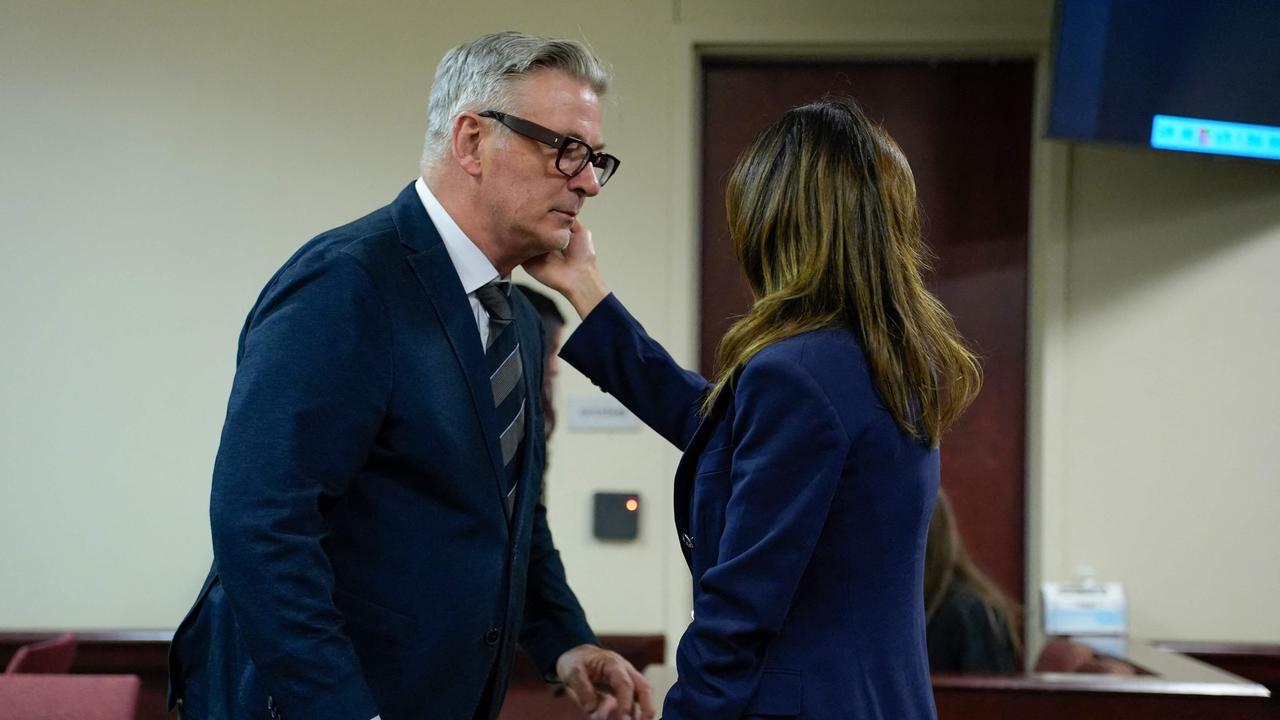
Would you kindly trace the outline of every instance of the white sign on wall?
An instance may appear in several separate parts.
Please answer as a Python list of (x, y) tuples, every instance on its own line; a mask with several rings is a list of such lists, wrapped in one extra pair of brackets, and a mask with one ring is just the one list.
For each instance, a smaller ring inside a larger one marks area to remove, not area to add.
[(639, 419), (626, 409), (623, 405), (610, 395), (600, 393), (586, 396), (571, 396), (568, 400), (568, 426), (571, 431), (603, 432), (631, 432), (640, 429), (642, 424)]

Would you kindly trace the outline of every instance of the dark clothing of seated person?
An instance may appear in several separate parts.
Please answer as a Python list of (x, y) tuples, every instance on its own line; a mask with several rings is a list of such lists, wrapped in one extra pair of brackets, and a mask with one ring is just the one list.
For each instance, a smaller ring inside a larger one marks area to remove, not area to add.
[(975, 565), (965, 549), (957, 528), (945, 493), (940, 491), (928, 532), (925, 567), (926, 636), (930, 669), (932, 673), (1015, 673), (1021, 671), (1020, 655), (1021, 643), (1018, 634), (1018, 609), (1015, 603), (1001, 592)]

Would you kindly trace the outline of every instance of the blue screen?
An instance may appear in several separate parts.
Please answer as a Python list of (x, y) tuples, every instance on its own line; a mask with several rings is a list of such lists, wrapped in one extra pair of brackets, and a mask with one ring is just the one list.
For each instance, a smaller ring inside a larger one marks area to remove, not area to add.
[[(1280, 126), (1280, 0), (1059, 0), (1048, 133), (1050, 137), (1148, 144), (1163, 149), (1277, 159), (1270, 144)], [(1188, 142), (1185, 131), (1193, 125), (1194, 142)]]
[(1280, 159), (1280, 127), (1223, 122), (1201, 119), (1158, 115), (1153, 119), (1150, 143), (1154, 148), (1271, 159)]

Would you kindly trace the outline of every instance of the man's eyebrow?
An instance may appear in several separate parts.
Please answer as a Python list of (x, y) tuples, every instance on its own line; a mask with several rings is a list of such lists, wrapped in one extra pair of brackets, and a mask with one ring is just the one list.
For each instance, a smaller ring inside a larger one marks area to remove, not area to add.
[(563, 137), (568, 137), (590, 145), (594, 151), (598, 152), (604, 150), (607, 144), (602, 142), (600, 145), (592, 145), (575, 133), (571, 132), (562, 132), (558, 133)]

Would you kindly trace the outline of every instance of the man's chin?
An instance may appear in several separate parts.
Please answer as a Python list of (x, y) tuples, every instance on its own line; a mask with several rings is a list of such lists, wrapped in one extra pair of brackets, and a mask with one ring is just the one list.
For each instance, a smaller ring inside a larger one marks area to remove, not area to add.
[(566, 229), (543, 233), (529, 236), (527, 250), (529, 257), (541, 256), (549, 252), (562, 251), (568, 247), (572, 234)]
[(543, 236), (542, 241), (540, 245), (548, 251), (564, 251), (568, 246), (571, 239), (571, 233), (568, 227), (561, 229), (559, 228)]

